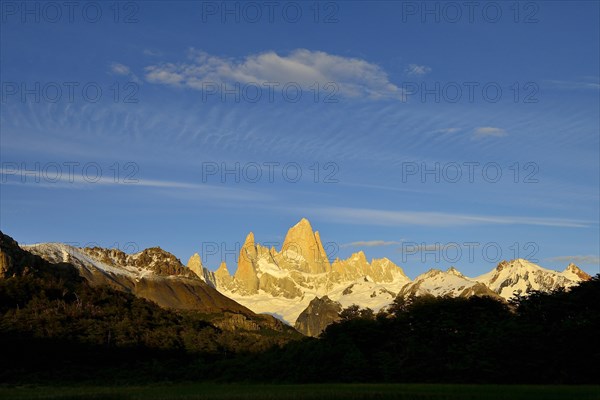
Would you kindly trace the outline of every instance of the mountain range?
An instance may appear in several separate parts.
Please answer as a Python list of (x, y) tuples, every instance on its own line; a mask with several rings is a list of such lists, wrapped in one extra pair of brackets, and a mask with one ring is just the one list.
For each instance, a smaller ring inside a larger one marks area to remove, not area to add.
[(157, 247), (134, 254), (127, 254), (119, 250), (99, 248), (78, 248), (59, 243), (35, 244), (21, 247), (53, 263), (66, 262), (75, 266), (82, 277), (94, 285), (106, 285), (152, 301), (163, 307), (214, 313), (227, 312), (238, 317), (237, 325), (258, 330), (257, 322), (279, 329), (280, 320), (296, 327), (302, 334), (316, 336), (330, 323), (336, 320), (341, 309), (354, 305), (378, 311), (390, 305), (397, 297), (406, 298), (412, 296), (445, 296), (456, 297), (487, 296), (506, 301), (516, 295), (524, 295), (533, 290), (546, 291), (573, 286), (591, 277), (572, 263), (562, 272), (546, 269), (523, 259), (501, 262), (492, 271), (474, 278), (468, 278), (452, 267), (446, 270), (432, 269), (411, 280), (401, 268), (386, 258), (368, 260), (364, 252), (360, 251), (345, 259), (328, 260), (319, 232), (315, 232), (307, 219), (303, 219), (288, 230), (281, 249), (267, 248), (256, 242), (252, 231), (248, 234), (240, 251), (236, 271), (232, 275), (224, 261), (214, 273), (203, 265), (200, 254), (195, 254), (188, 260), (187, 268), (173, 255)]
[[(60, 243), (46, 243), (29, 246), (21, 245), (22, 253), (40, 257), (52, 265), (68, 264), (76, 268), (78, 274), (94, 287), (104, 286), (151, 301), (164, 308), (180, 310), (193, 310), (210, 316), (211, 323), (220, 328), (230, 330), (243, 329), (249, 331), (258, 331), (265, 328), (280, 331), (287, 329), (281, 321), (268, 315), (257, 314), (221, 293), (201, 279), (192, 271), (181, 264), (180, 260), (173, 255), (157, 247), (147, 249), (135, 254), (127, 254), (117, 249), (91, 248), (79, 248)], [(0, 271), (6, 277), (16, 274), (10, 267), (13, 257), (8, 256), (5, 250), (0, 252), (0, 261), (4, 258), (7, 262), (0, 262)], [(12, 240), (6, 236), (6, 243)], [(17, 258), (23, 259), (22, 255)]]

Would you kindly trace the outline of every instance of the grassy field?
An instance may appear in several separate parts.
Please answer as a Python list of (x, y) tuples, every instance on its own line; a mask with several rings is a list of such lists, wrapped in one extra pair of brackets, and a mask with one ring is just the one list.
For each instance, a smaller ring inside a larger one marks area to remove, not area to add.
[(0, 387), (0, 399), (22, 400), (27, 399), (54, 399), (67, 400), (84, 399), (107, 400), (127, 400), (142, 399), (146, 400), (197, 399), (283, 400), (290, 399), (300, 400), (305, 399), (315, 400), (320, 399), (350, 399), (455, 400), (560, 400), (600, 400), (600, 386), (511, 386), (489, 385), (431, 385), (409, 384), (405, 385), (379, 384), (334, 384), (312, 385), (233, 385), (199, 384), (176, 384), (168, 385), (107, 387), (81, 386), (60, 387), (32, 386)]

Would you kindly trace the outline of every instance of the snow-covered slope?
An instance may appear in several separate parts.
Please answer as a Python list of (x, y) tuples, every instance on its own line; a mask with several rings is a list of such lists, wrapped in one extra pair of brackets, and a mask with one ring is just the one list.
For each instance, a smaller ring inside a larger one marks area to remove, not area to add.
[(561, 272), (546, 269), (539, 266), (524, 259), (516, 259), (508, 262), (506, 261), (501, 262), (495, 269), (473, 279), (484, 284), (505, 299), (509, 299), (515, 295), (523, 295), (532, 290), (549, 291), (562, 287), (567, 288), (577, 284), (581, 281), (590, 279), (590, 277), (573, 264), (570, 264), (565, 271)]
[(402, 297), (430, 295), (439, 297), (443, 296), (456, 297), (469, 297), (475, 295), (497, 297), (495, 293), (481, 283), (466, 277), (452, 267), (445, 271), (433, 269), (417, 277), (414, 281), (403, 287), (399, 294)]
[(332, 300), (340, 303), (344, 308), (354, 304), (370, 308), (377, 311), (391, 304), (396, 296), (399, 290), (408, 280), (384, 284), (372, 282), (367, 276), (354, 281), (342, 282), (332, 285), (326, 285), (312, 289), (298, 286), (301, 295), (290, 298), (261, 290), (257, 293), (250, 295), (233, 292), (223, 291), (224, 294), (257, 313), (264, 313), (273, 315), (290, 324), (294, 323), (299, 315), (315, 297), (327, 296)]
[(363, 308), (370, 308), (377, 311), (391, 304), (397, 295), (401, 288), (410, 282), (408, 278), (400, 279), (387, 283), (375, 283), (368, 275), (349, 284), (345, 284), (343, 289), (337, 289), (327, 294), (330, 298), (338, 302), (345, 308), (354, 304), (359, 305)]
[(193, 279), (197, 279), (194, 273), (182, 267), (178, 259), (173, 255), (158, 248), (147, 249), (142, 252), (130, 255), (116, 249), (92, 248), (79, 248), (60, 243), (42, 243), (44, 244), (26, 245), (20, 246), (25, 250), (38, 255), (53, 263), (64, 262), (70, 263), (77, 267), (83, 275), (91, 277), (100, 274), (108, 278), (125, 277), (139, 281), (143, 279), (156, 279), (161, 276), (165, 277), (177, 275)]

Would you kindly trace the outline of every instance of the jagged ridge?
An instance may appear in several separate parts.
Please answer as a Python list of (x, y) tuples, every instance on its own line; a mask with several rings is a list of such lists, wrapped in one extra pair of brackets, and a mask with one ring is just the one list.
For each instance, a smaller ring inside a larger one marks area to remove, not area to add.
[[(490, 273), (474, 278), (468, 278), (452, 267), (446, 271), (430, 270), (411, 281), (401, 268), (388, 259), (373, 259), (369, 262), (364, 252), (360, 251), (343, 260), (337, 258), (330, 264), (325, 254), (319, 233), (314, 232), (309, 221), (304, 218), (288, 230), (281, 251), (256, 244), (253, 232), (248, 235), (240, 252), (237, 271), (231, 276), (224, 262), (214, 274), (214, 285), (218, 290), (255, 311), (276, 315), (289, 323), (295, 321), (312, 300), (324, 296), (338, 302), (344, 307), (354, 304), (377, 311), (391, 304), (398, 295), (403, 297), (417, 295), (450, 296), (455, 297), (486, 296), (507, 300), (515, 295), (524, 294), (531, 290), (549, 291), (559, 287), (569, 287), (591, 278), (572, 263), (562, 272), (548, 270), (523, 260), (503, 261)], [(207, 276), (209, 270), (205, 269), (197, 275)]]

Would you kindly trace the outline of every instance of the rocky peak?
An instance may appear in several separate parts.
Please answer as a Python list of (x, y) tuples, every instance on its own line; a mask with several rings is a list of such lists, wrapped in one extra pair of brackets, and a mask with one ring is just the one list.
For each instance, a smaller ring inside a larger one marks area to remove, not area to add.
[(360, 251), (352, 254), (349, 258), (344, 260), (336, 259), (331, 267), (332, 271), (338, 276), (340, 280), (347, 281), (355, 280), (371, 274), (374, 279), (377, 274), (374, 274), (365, 256), (364, 252)]
[(204, 276), (203, 271), (203, 267), (200, 255), (197, 253), (193, 254), (188, 261), (187, 266), (190, 270), (194, 272), (197, 276), (201, 278)]
[(255, 240), (253, 232), (249, 232), (245, 240), (244, 247), (247, 246), (254, 246), (255, 244)]
[(514, 268), (525, 269), (536, 269), (537, 266), (528, 260), (526, 259), (518, 258), (509, 262), (509, 265)]
[(245, 242), (240, 251), (238, 262), (238, 267), (234, 276), (239, 283), (243, 292), (250, 294), (254, 294), (258, 292), (259, 284), (255, 263), (257, 258), (257, 250), (254, 239), (254, 235), (251, 231), (247, 236)]
[(63, 262), (71, 262), (70, 258), (71, 252), (80, 252), (88, 256), (109, 266), (118, 268), (131, 267), (150, 270), (158, 275), (179, 275), (192, 278), (197, 276), (192, 270), (185, 268), (179, 259), (172, 254), (158, 247), (149, 248), (134, 254), (129, 254), (117, 249), (96, 247), (88, 248), (78, 248), (61, 245), (56, 249), (63, 249)]
[(443, 270), (431, 268), (433, 269), (430, 269), (426, 272), (415, 279), (415, 280), (419, 280), (421, 278), (428, 278), (436, 276), (445, 273), (442, 271)]
[(331, 267), (321, 241), (319, 233), (314, 233), (312, 227), (307, 219), (303, 218), (298, 223), (289, 229), (286, 235), (281, 251), (285, 255), (294, 254), (288, 257), (299, 261), (294, 263), (304, 272), (313, 273), (317, 274), (329, 271)]
[(448, 268), (446, 272), (448, 274), (450, 274), (461, 277), (464, 277), (464, 275), (452, 266), (453, 267)]
[(497, 265), (496, 269), (497, 271), (501, 271), (507, 267), (509, 267), (509, 263), (505, 260), (503, 260)]
[(142, 252), (127, 256), (126, 264), (137, 267), (149, 269), (158, 275), (180, 275), (188, 277), (195, 277), (196, 274), (185, 268), (179, 259), (172, 254), (158, 247), (153, 247), (143, 250)]
[(230, 274), (227, 267), (226, 262), (223, 261), (215, 272), (215, 275), (218, 277), (225, 277), (225, 276), (229, 277), (230, 275)]
[(401, 277), (406, 279), (407, 281), (410, 280), (406, 275), (403, 269), (387, 258), (374, 259), (375, 258), (371, 260), (371, 266), (372, 272), (376, 281), (381, 282), (389, 282), (393, 280), (397, 277)]
[(579, 267), (572, 263), (570, 263), (564, 272), (572, 274), (576, 276), (583, 281), (587, 281), (591, 279), (591, 276), (583, 271)]
[(383, 267), (388, 267), (393, 266), (399, 268), (396, 264), (389, 259), (385, 257), (381, 258), (372, 258), (371, 260), (371, 264), (377, 264), (382, 266)]
[(361, 250), (355, 253), (354, 253), (350, 256), (350, 260), (353, 262), (358, 263), (364, 265), (364, 264), (368, 264), (368, 262), (365, 254), (364, 251)]
[(218, 268), (214, 273), (214, 279), (216, 284), (215, 287), (218, 288), (230, 288), (233, 282), (233, 278), (230, 274), (225, 262), (223, 261)]
[(127, 263), (128, 256), (129, 255), (118, 249), (113, 249), (98, 247), (90, 247), (84, 248), (83, 247), (82, 251), (98, 260), (99, 260), (110, 266), (123, 265)]
[(253, 232), (250, 232), (247, 236), (243, 245), (240, 250), (240, 258), (238, 261), (238, 269), (239, 265), (242, 261), (251, 263), (256, 260), (257, 256), (257, 248), (256, 246)]

